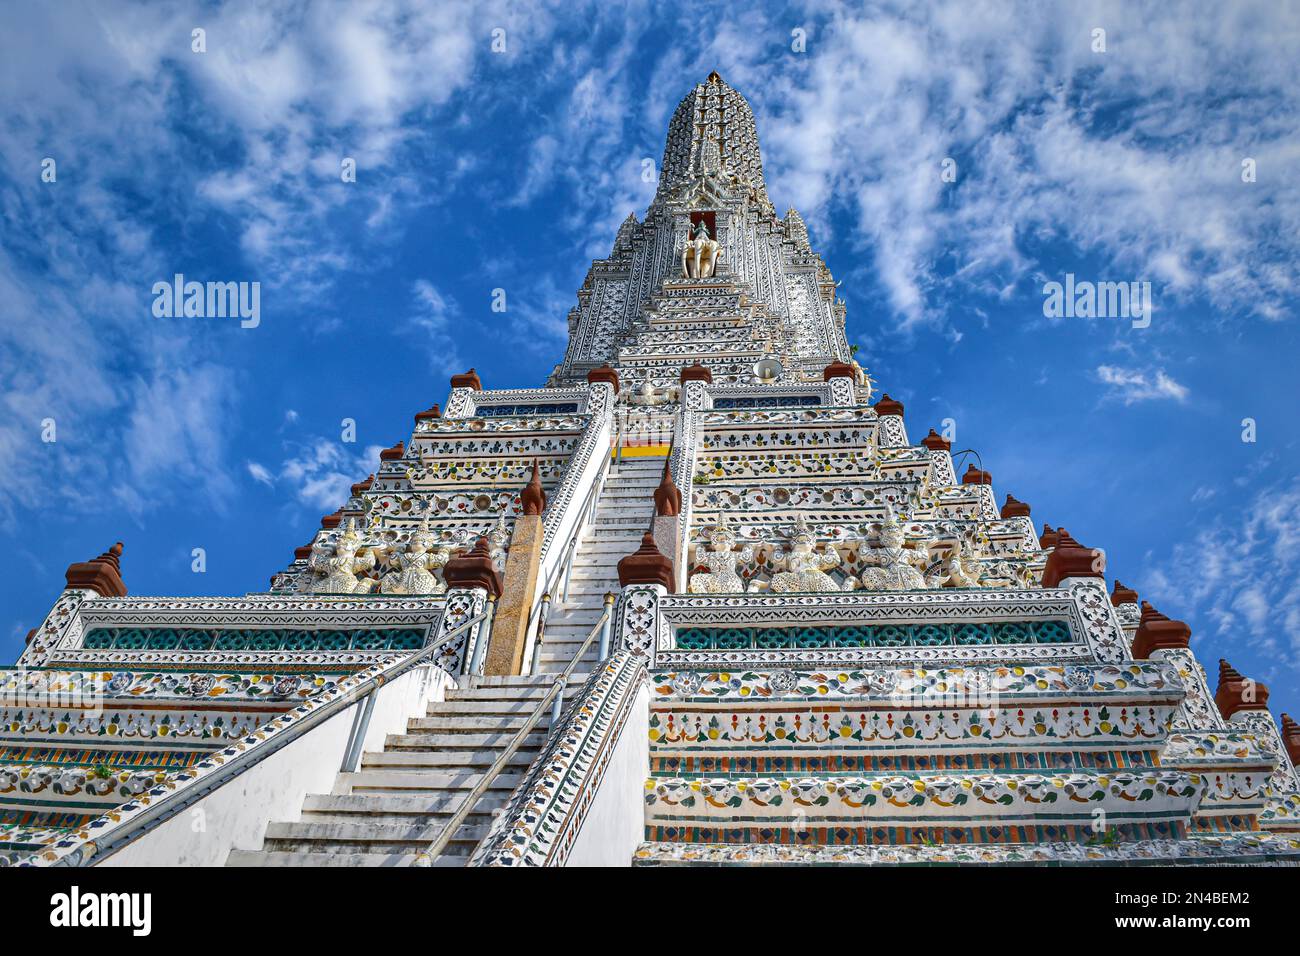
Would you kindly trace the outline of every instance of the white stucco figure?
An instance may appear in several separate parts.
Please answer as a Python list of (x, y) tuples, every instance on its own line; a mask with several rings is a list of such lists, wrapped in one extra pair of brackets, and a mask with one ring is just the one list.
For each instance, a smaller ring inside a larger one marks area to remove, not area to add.
[(427, 518), (411, 533), (403, 549), (388, 552), (387, 561), (392, 570), (385, 574), (380, 583), (380, 592), (391, 594), (440, 594), (446, 590), (446, 584), (432, 573), (446, 564), (450, 557), (450, 551), (443, 547), (436, 547), (436, 538), (429, 532)]
[(683, 275), (689, 278), (708, 278), (714, 276), (717, 262), (721, 255), (721, 247), (719, 242), (710, 237), (707, 224), (702, 221), (695, 227), (693, 235), (685, 243), (683, 249)]
[(869, 591), (882, 591), (927, 589), (928, 585), (923, 574), (914, 564), (918, 558), (923, 562), (926, 555), (904, 548), (906, 537), (903, 529), (897, 522), (892, 508), (887, 505), (885, 518), (880, 530), (880, 545), (863, 549), (861, 559), (866, 566), (860, 577), (863, 588)]
[(354, 518), (347, 518), (342, 531), (331, 545), (321, 542), (314, 544), (308, 566), (310, 577), (309, 593), (324, 594), (340, 594), (369, 593), (376, 583), (368, 577), (358, 577), (375, 566), (376, 559), (372, 550), (362, 547), (362, 539), (356, 530)]
[(707, 551), (702, 544), (697, 544), (695, 551), (695, 563), (707, 566), (710, 571), (691, 574), (687, 589), (693, 593), (721, 593), (744, 592), (745, 584), (736, 570), (737, 562), (751, 562), (754, 555), (752, 546), (746, 545), (738, 552), (733, 550), (736, 543), (736, 535), (727, 525), (725, 515), (720, 515), (717, 523), (708, 536), (709, 546)]
[(832, 547), (822, 554), (815, 549), (816, 539), (807, 526), (804, 515), (797, 516), (795, 532), (790, 539), (790, 549), (789, 553), (778, 550), (773, 557), (776, 562), (784, 562), (786, 570), (773, 575), (769, 588), (773, 592), (826, 592), (841, 591), (841, 586), (825, 572), (840, 564), (840, 556)]

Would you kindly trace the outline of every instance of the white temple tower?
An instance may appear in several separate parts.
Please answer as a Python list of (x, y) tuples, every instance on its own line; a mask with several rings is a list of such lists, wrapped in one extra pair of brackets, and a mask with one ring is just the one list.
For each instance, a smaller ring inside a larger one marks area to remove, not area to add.
[[(844, 304), (797, 211), (778, 217), (766, 191), (755, 116), (746, 99), (714, 73), (688, 93), (671, 118), (657, 193), (642, 220), (631, 214), (578, 290), (566, 353), (542, 388), (493, 391), (472, 371), (453, 377), (447, 402), (428, 408), (262, 593), (210, 598), (129, 597), (121, 547), (69, 568), (67, 584), (22, 657), (7, 679), (0, 803), (8, 861), (25, 865), (124, 863), (543, 865), (585, 864), (1293, 862), (1300, 859), (1300, 728), (1267, 712), (1267, 690), (1220, 661), (1215, 691), (1189, 647), (1190, 632), (1116, 582), (1107, 593), (1104, 557), (1058, 528), (1035, 532), (1028, 505), (1008, 495), (1000, 507), (982, 464), (956, 475), (950, 443), (933, 431), (914, 442), (898, 401), (879, 395), (846, 344)], [(194, 834), (181, 823), (200, 805), (222, 821), (220, 832)]]

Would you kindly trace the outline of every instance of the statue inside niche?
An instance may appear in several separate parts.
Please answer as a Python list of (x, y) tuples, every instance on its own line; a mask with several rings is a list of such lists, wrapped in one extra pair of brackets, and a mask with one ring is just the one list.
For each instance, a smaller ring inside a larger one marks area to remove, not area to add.
[(683, 275), (689, 278), (708, 278), (714, 276), (718, 259), (722, 256), (720, 243), (711, 237), (707, 223), (701, 220), (688, 237), (683, 249)]
[(906, 537), (903, 527), (898, 524), (891, 506), (886, 502), (886, 514), (881, 526), (878, 546), (862, 548), (861, 560), (866, 566), (860, 576), (863, 588), (868, 591), (918, 590), (931, 587), (917, 564), (924, 567), (928, 554), (905, 548)]
[(310, 576), (307, 592), (317, 594), (354, 594), (369, 593), (376, 583), (368, 577), (360, 577), (376, 565), (376, 557), (372, 549), (362, 547), (362, 540), (356, 529), (355, 518), (347, 518), (341, 532), (331, 545), (321, 540), (313, 546), (307, 569)]
[(387, 558), (388, 567), (392, 568), (381, 580), (380, 589), (383, 594), (439, 594), (445, 592), (446, 584), (432, 573), (446, 564), (451, 557), (449, 549), (438, 544), (434, 535), (429, 532), (427, 515), (422, 518), (419, 526), (411, 532), (404, 547), (389, 551)]
[(829, 548), (823, 553), (816, 550), (816, 538), (808, 528), (804, 517), (801, 513), (797, 518), (794, 532), (790, 539), (790, 549), (788, 553), (778, 549), (773, 556), (774, 563), (785, 563), (786, 570), (775, 574), (770, 581), (769, 590), (778, 593), (801, 592), (838, 592), (843, 588), (825, 572), (841, 564), (840, 556), (834, 548)]
[(751, 562), (754, 556), (753, 546), (746, 545), (738, 552), (733, 550), (738, 539), (728, 525), (725, 514), (720, 514), (714, 529), (708, 535), (709, 549), (705, 550), (703, 544), (697, 544), (695, 550), (695, 563), (708, 567), (710, 571), (691, 574), (687, 589), (692, 593), (736, 593), (745, 591), (745, 583), (738, 574), (736, 568), (738, 562)]

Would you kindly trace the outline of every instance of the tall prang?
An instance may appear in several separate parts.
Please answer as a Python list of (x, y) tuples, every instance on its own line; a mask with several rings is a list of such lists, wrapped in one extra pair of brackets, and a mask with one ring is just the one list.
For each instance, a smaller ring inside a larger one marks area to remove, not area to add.
[(656, 195), (642, 222), (630, 215), (620, 228), (608, 258), (594, 262), (579, 293), (579, 306), (569, 313), (570, 340), (564, 359), (551, 374), (551, 385), (580, 383), (591, 369), (609, 363), (631, 384), (663, 389), (676, 386), (681, 365), (700, 360), (718, 384), (749, 384), (758, 380), (754, 366), (766, 361), (762, 374), (764, 383), (819, 381), (828, 363), (850, 361), (843, 303), (835, 298), (835, 283), (821, 258), (812, 250), (805, 225), (795, 209), (779, 219), (768, 197), (754, 116), (748, 102), (714, 72), (683, 99), (671, 119)]
[[(0, 853), (15, 865), (178, 864), (287, 865), (573, 865), (1029, 863), (1300, 863), (1300, 727), (1267, 711), (1268, 689), (1220, 660), (1215, 687), (1191, 649), (1191, 631), (1116, 581), (1106, 592), (1104, 553), (1047, 524), (1036, 532), (1027, 502), (995, 498), (992, 474), (976, 459), (958, 476), (950, 441), (933, 430), (913, 442), (900, 402), (874, 389), (848, 348), (835, 284), (796, 211), (777, 218), (767, 192), (753, 111), (715, 72), (686, 95), (671, 119), (657, 193), (642, 222), (630, 215), (579, 291), (567, 351), (543, 388), (491, 390), (473, 369), (452, 378), (448, 399), (425, 410), (262, 590), (237, 597), (131, 597), (129, 547), (69, 566), (64, 590), (1, 685)], [(220, 825), (200, 832), (187, 822), (198, 809)]]

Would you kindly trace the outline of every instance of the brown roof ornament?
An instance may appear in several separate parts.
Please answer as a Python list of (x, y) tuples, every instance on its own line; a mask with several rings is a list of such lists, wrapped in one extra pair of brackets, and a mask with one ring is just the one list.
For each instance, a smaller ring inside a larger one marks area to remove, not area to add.
[(328, 530), (335, 529), (341, 525), (343, 517), (343, 509), (341, 508), (334, 513), (326, 515), (321, 518), (321, 528)]
[(1135, 659), (1143, 660), (1148, 659), (1154, 651), (1161, 650), (1186, 649), (1190, 645), (1191, 629), (1185, 622), (1171, 619), (1159, 612), (1150, 604), (1144, 601), (1141, 605), (1141, 614), (1139, 624), (1133, 640), (1132, 652)]
[(481, 588), (494, 597), (499, 598), (502, 592), (502, 581), (489, 552), (489, 547), (486, 537), (480, 537), (472, 550), (465, 554), (453, 557), (444, 565), (443, 576), (448, 588), (468, 589)]
[(294, 557), (295, 561), (300, 560), (306, 561), (310, 558), (313, 548), (315, 538), (301, 546), (294, 549)]
[(436, 403), (429, 408), (415, 414), (414, 419), (417, 424), (423, 421), (440, 419), (442, 416), (440, 405)]
[(617, 565), (620, 584), (625, 587), (634, 584), (659, 584), (664, 586), (669, 593), (675, 593), (675, 578), (672, 560), (661, 553), (655, 543), (653, 534), (648, 531), (643, 536), (641, 547), (637, 551), (622, 558)]
[(1044, 523), (1042, 531), (1039, 539), (1040, 549), (1047, 550), (1055, 547), (1057, 543), (1058, 537), (1057, 531), (1053, 530), (1050, 525)]
[(902, 403), (894, 400), (886, 392), (882, 397), (873, 407), (877, 413), (880, 417), (892, 415), (901, 416), (904, 414), (904, 407)]
[(1060, 527), (1057, 531), (1057, 540), (1054, 548), (1048, 557), (1042, 578), (1042, 588), (1056, 588), (1064, 579), (1080, 577), (1104, 577), (1105, 563), (1104, 553), (1097, 549), (1085, 547), (1070, 536), (1069, 532)]
[(366, 479), (358, 483), (354, 483), (351, 487), (351, 495), (355, 497), (359, 496), (372, 487), (374, 479), (374, 475), (372, 472)]
[(468, 388), (478, 391), (482, 391), (482, 384), (480, 378), (474, 368), (470, 368), (468, 372), (455, 375), (452, 376), (450, 382), (452, 389), (463, 388)]
[(106, 552), (88, 561), (71, 564), (66, 571), (66, 587), (69, 589), (93, 591), (104, 597), (125, 597), (129, 593), (120, 573), (120, 557), (123, 551), (123, 542), (117, 542)]
[(620, 389), (620, 381), (616, 370), (607, 363), (603, 365), (590, 370), (587, 375), (587, 380), (589, 384), (601, 382), (605, 382), (611, 385), (616, 395)]
[(712, 383), (713, 379), (712, 372), (708, 367), (697, 361), (696, 363), (682, 368), (680, 373), (679, 382), (683, 384), (689, 381), (701, 381), (707, 383)]
[(404, 441), (399, 440), (395, 445), (381, 451), (379, 456), (381, 461), (388, 461), (399, 460), (403, 458), (405, 454), (405, 448)]
[(1281, 723), (1280, 734), (1284, 746), (1293, 766), (1300, 767), (1300, 724), (1286, 714), (1281, 714)]
[(1007, 519), (1017, 517), (1030, 517), (1031, 511), (1031, 506), (1027, 503), (1014, 498), (1012, 495), (1008, 494), (1000, 513), (1002, 519)]
[(1269, 693), (1267, 686), (1244, 677), (1225, 660), (1221, 659), (1219, 663), (1219, 682), (1215, 694), (1215, 702), (1224, 718), (1229, 719), (1238, 711), (1266, 710)]
[(932, 428), (926, 436), (921, 440), (920, 444), (932, 451), (951, 451), (951, 442), (939, 434)]
[(1117, 607), (1123, 604), (1136, 604), (1140, 601), (1137, 592), (1130, 588), (1124, 586), (1117, 578), (1113, 583), (1113, 587), (1111, 595), (1111, 601), (1112, 605)]
[(655, 516), (660, 517), (680, 516), (682, 495), (672, 478), (669, 459), (665, 463), (660, 483), (655, 490), (653, 494), (655, 505)]
[(970, 463), (967, 470), (963, 475), (961, 479), (961, 484), (986, 485), (992, 485), (991, 473), (975, 467), (974, 463)]
[(846, 377), (852, 379), (856, 378), (855, 371), (852, 365), (844, 362), (837, 361), (829, 364), (824, 368), (823, 377), (824, 382), (828, 382), (837, 377)]
[(541, 515), (546, 508), (547, 498), (540, 479), (538, 460), (535, 458), (533, 462), (530, 480), (521, 493), (522, 514), (527, 515)]

